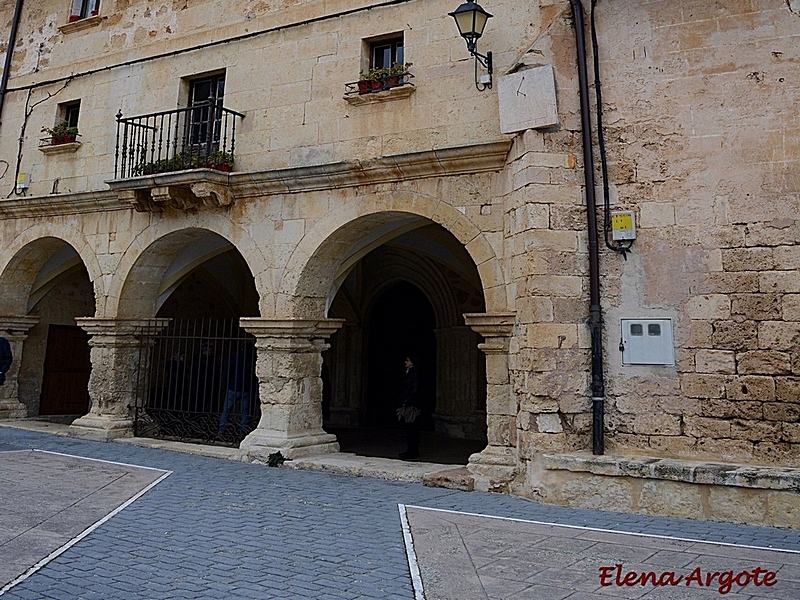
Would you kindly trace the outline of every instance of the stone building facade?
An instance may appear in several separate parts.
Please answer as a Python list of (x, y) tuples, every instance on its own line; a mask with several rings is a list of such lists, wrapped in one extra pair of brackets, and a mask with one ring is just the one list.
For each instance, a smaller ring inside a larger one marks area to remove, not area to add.
[[(800, 84), (800, 6), (793, 0), (598, 2), (595, 10), (610, 210), (632, 212), (637, 237), (625, 255), (605, 247), (603, 200), (598, 209), (605, 423), (604, 455), (592, 454), (592, 343), (589, 326), (590, 271), (585, 168), (592, 170), (603, 199), (599, 145), (594, 137), (595, 165), (586, 165), (573, 0), (495, 1), (479, 50), (493, 52), (494, 86), (476, 90), (473, 63), (448, 14), (457, 7), (439, 0), (302, 2), (192, 0), (72, 2), (68, 0), (29, 0), (0, 7), (5, 32), (18, 22), (3, 99), (0, 128), (0, 322), (18, 357), (1, 392), (0, 413), (7, 418), (42, 415), (46, 363), (54, 328), (80, 326), (91, 348), (90, 409), (70, 426), (74, 435), (104, 440), (132, 434), (134, 408), (143, 404), (134, 382), (142, 364), (144, 329), (187, 312), (232, 314), (256, 340), (261, 422), (240, 446), (254, 459), (277, 451), (295, 457), (338, 451), (337, 439), (323, 425), (323, 354), (331, 379), (330, 421), (352, 427), (372, 421), (380, 388), (367, 373), (377, 352), (382, 298), (398, 295), (427, 315), (426, 328), (426, 349), (435, 367), (436, 430), (452, 437), (486, 439), (486, 448), (468, 459), (475, 486), (565, 505), (800, 527)], [(228, 111), (203, 132), (212, 143), (236, 157), (232, 172), (209, 168), (149, 171), (127, 151), (148, 114), (182, 114), (191, 122), (198, 96)], [(410, 64), (405, 84), (362, 95), (352, 84), (382, 49)], [(65, 119), (76, 121), (80, 136), (67, 142), (39, 132)], [(641, 361), (630, 353), (660, 335), (659, 358)], [(592, 94), (592, 125), (599, 117)], [(530, 126), (500, 126), (521, 119)]]

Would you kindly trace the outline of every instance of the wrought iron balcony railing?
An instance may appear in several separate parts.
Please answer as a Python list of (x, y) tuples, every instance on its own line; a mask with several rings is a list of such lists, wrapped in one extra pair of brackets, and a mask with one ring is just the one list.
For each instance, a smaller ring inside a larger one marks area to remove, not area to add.
[(212, 98), (189, 107), (125, 118), (121, 111), (117, 114), (117, 130), (115, 152), (115, 180), (188, 169), (209, 168), (231, 172), (234, 162), (237, 119), (243, 119), (244, 115), (222, 106), (221, 100)]

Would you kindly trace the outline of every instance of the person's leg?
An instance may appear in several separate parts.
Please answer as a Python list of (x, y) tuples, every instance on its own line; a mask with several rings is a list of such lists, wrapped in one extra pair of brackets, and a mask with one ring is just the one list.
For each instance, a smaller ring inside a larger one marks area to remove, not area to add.
[(416, 421), (410, 423), (406, 422), (405, 424), (407, 447), (406, 452), (400, 454), (401, 458), (406, 459), (417, 458), (419, 454), (420, 434), (419, 419), (414, 420)]
[(222, 413), (218, 430), (219, 435), (223, 434), (228, 422), (229, 415), (234, 405), (236, 394), (233, 390), (228, 390), (226, 395)]

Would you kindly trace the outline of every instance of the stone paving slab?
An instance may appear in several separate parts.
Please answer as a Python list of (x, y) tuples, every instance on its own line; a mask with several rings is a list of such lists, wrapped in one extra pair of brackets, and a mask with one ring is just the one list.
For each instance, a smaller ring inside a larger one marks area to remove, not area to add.
[(583, 527), (574, 527), (409, 506), (403, 508), (413, 543), (413, 559), (417, 561), (420, 577), (416, 584), (418, 596), (430, 600), (484, 599), (488, 600), (521, 599), (639, 598), (645, 600), (664, 598), (710, 598), (722, 595), (752, 599), (793, 600), (800, 598), (800, 548), (794, 552), (604, 531)]
[[(508, 495), (425, 487), (420, 482), (406, 482), (261, 465), (200, 455), (202, 448), (186, 453), (122, 443), (93, 442), (0, 425), (0, 451), (42, 449), (90, 458), (140, 465), (172, 472), (170, 476), (1, 597), (4, 600), (172, 600), (177, 598), (243, 600), (348, 600), (357, 599), (410, 600), (417, 597), (398, 504), (545, 523), (530, 547), (531, 536), (525, 529), (513, 527), (496, 536), (483, 525), (472, 538), (483, 548), (475, 563), (481, 585), (500, 587), (508, 597), (550, 599), (567, 592), (571, 600), (600, 597), (637, 597), (648, 590), (612, 586), (603, 588), (603, 596), (594, 593), (601, 585), (583, 574), (597, 569), (597, 556), (574, 556), (590, 543), (616, 545), (621, 559), (632, 559), (626, 544), (615, 543), (617, 532), (625, 531), (776, 548), (800, 549), (800, 531), (785, 529), (645, 516), (543, 505)], [(675, 540), (650, 537), (639, 539), (640, 562), (625, 563), (625, 568), (658, 569), (674, 564), (671, 552), (684, 554), (689, 565), (700, 556), (730, 564), (723, 548), (711, 555)], [(520, 549), (528, 548), (549, 561), (539, 572), (518, 564)], [(686, 597), (682, 590), (658, 588), (647, 599)], [(467, 572), (455, 568), (448, 574), (450, 586), (461, 586)], [(779, 577), (796, 576), (796, 565), (784, 564)], [(11, 557), (0, 555), (0, 564)], [(540, 580), (528, 580), (536, 572)], [(445, 557), (444, 546), (436, 552)]]
[(0, 590), (30, 569), (75, 539), (165, 475), (164, 471), (106, 462), (36, 450), (0, 452), (0, 559)]

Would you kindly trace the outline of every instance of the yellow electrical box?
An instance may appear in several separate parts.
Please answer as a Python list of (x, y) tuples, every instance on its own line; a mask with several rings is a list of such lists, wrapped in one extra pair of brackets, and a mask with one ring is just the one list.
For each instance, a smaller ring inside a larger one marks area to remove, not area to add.
[(30, 175), (26, 173), (20, 173), (17, 175), (16, 188), (18, 191), (28, 189), (30, 186)]
[(636, 239), (635, 226), (635, 219), (633, 211), (622, 211), (611, 213), (611, 221), (612, 237), (613, 241), (632, 240)]

